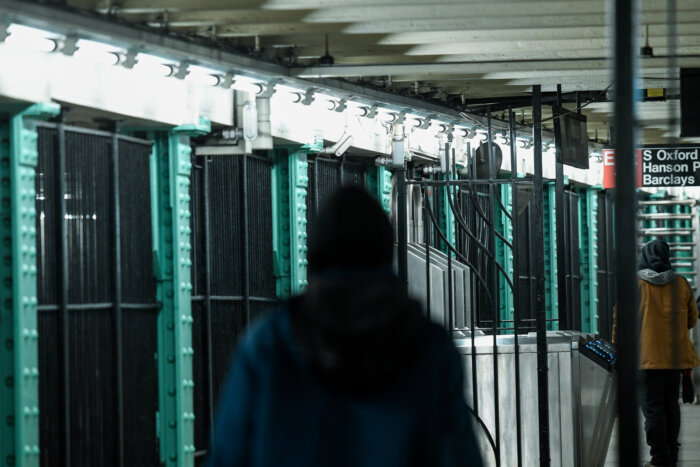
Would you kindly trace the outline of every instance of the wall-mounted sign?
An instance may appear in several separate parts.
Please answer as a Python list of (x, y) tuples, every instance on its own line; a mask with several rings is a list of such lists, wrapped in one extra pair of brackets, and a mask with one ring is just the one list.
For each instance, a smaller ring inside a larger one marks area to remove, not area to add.
[[(637, 151), (637, 166), (636, 175), (638, 187), (673, 187), (700, 186), (700, 148), (696, 146), (648, 146)], [(615, 188), (615, 149), (603, 149), (604, 178), (603, 183), (604, 188)]]

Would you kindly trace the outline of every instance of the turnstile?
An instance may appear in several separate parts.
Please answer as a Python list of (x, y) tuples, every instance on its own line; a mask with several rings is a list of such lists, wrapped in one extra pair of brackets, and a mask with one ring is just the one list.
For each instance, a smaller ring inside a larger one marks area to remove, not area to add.
[[(613, 365), (616, 357), (615, 350), (603, 340), (591, 335), (562, 331), (554, 331), (547, 334), (550, 450), (551, 466), (586, 467), (603, 466), (615, 417), (615, 380)], [(498, 406), (500, 466), (517, 466), (516, 380), (514, 335), (500, 335), (496, 340), (498, 390), (495, 385), (493, 336), (474, 336), (474, 348), (470, 336), (453, 339), (464, 364), (466, 402), (472, 407), (478, 407), (477, 414), (483, 424), (475, 427), (480, 439), (482, 454), (486, 466), (495, 466), (495, 454), (489, 436), (495, 440), (496, 410)], [(520, 426), (523, 466), (539, 465), (539, 444), (536, 335), (532, 333), (518, 337), (520, 386)], [(473, 390), (473, 378), (476, 377), (476, 395)]]

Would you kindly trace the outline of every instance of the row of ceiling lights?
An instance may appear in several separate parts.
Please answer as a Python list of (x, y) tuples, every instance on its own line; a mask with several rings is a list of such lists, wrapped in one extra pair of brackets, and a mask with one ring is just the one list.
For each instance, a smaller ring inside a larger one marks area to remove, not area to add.
[[(330, 96), (318, 92), (317, 87), (311, 87), (305, 91), (283, 84), (274, 79), (268, 82), (231, 72), (225, 72), (186, 62), (175, 62), (162, 57), (138, 51), (121, 49), (112, 45), (73, 36), (61, 36), (50, 32), (13, 23), (8, 25), (0, 25), (0, 41), (10, 46), (32, 51), (48, 53), (57, 52), (80, 59), (111, 66), (119, 65), (145, 74), (176, 78), (208, 86), (220, 86), (267, 97), (284, 90), (291, 102), (307, 105), (323, 105), (328, 111), (345, 112), (350, 106), (356, 115), (373, 119), (379, 117), (382, 123), (397, 125), (410, 123), (414, 128), (427, 129), (434, 125), (439, 134), (450, 134), (456, 130), (462, 138), (471, 139), (478, 136), (482, 143), (488, 140), (487, 132), (477, 131), (476, 127), (460, 126), (436, 120), (430, 116), (424, 117), (408, 115), (374, 106), (363, 105), (347, 98), (336, 99)], [(492, 141), (506, 145), (510, 143), (510, 138), (504, 134), (494, 133)], [(518, 137), (519, 147), (523, 149), (530, 149), (533, 144), (532, 139)], [(543, 142), (543, 152), (553, 149), (553, 142)]]

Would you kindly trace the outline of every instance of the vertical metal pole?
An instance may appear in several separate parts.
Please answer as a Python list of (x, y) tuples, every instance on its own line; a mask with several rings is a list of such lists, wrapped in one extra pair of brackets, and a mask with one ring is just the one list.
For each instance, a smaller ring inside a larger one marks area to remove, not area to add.
[(565, 209), (564, 205), (563, 166), (562, 138), (560, 117), (561, 101), (561, 85), (557, 85), (557, 98), (555, 104), (552, 108), (556, 155), (555, 192), (555, 206), (556, 246), (555, 250), (557, 257), (557, 292), (560, 329), (567, 330), (576, 328), (571, 320), (571, 311), (567, 306), (567, 286), (566, 253), (567, 255), (565, 235), (569, 232), (565, 230), (565, 221), (564, 217)]
[(534, 259), (535, 292), (537, 339), (538, 405), (540, 467), (546, 467), (550, 465), (548, 375), (548, 362), (546, 332), (546, 322), (544, 256), (543, 208), (541, 200), (543, 199), (542, 150), (542, 140), (541, 85), (533, 85), (533, 114), (534, 168), (532, 213), (533, 228), (532, 249)]
[(397, 215), (398, 247), (397, 253), (398, 255), (398, 270), (400, 283), (406, 290), (408, 285), (407, 280), (407, 209), (406, 186), (406, 170), (405, 165), (395, 170), (397, 181)]
[(204, 255), (204, 277), (205, 281), (204, 286), (205, 299), (204, 303), (205, 309), (205, 331), (206, 349), (207, 395), (210, 437), (213, 437), (214, 429), (214, 402), (213, 359), (213, 344), (212, 342), (213, 334), (211, 288), (211, 277), (212, 273), (211, 256), (210, 208), (209, 180), (211, 161), (210, 156), (204, 156), (203, 163), (203, 174), (202, 187), (203, 193)]
[(306, 266), (307, 250), (306, 242), (307, 236), (307, 213), (306, 200), (308, 184), (308, 171), (307, 152), (317, 148), (308, 146), (285, 149), (282, 148), (275, 152), (276, 160), (273, 170), (273, 250), (276, 260), (276, 285), (277, 297), (287, 298), (304, 290), (307, 283), (307, 270)]
[(112, 221), (113, 226), (112, 235), (113, 313), (113, 337), (115, 341), (115, 366), (117, 398), (116, 402), (117, 448), (117, 462), (119, 466), (124, 466), (124, 415), (123, 364), (122, 308), (121, 253), (121, 246), (119, 184), (119, 138), (115, 132), (112, 136), (111, 170)]
[[(575, 93), (576, 105), (576, 110), (578, 115), (581, 115), (582, 113), (581, 102), (581, 95), (580, 91), (576, 91)], [(559, 91), (558, 94), (559, 96)]]
[(57, 201), (59, 226), (58, 233), (59, 237), (57, 242), (60, 273), (59, 302), (60, 341), (62, 372), (63, 426), (63, 451), (65, 466), (71, 466), (71, 425), (70, 382), (69, 323), (68, 301), (69, 279), (69, 272), (67, 251), (68, 247), (67, 234), (67, 216), (66, 195), (67, 191), (66, 170), (66, 148), (65, 127), (63, 123), (58, 125)]
[(246, 318), (246, 323), (250, 324), (251, 320), (250, 297), (250, 285), (249, 244), (249, 236), (248, 232), (249, 228), (248, 203), (247, 155), (242, 156), (242, 181), (241, 185), (242, 193), (242, 224), (243, 233), (242, 237), (243, 241), (243, 259), (242, 263), (243, 271), (243, 285), (244, 307)]
[(617, 399), (618, 405), (619, 426), (630, 428), (619, 431), (619, 460), (622, 467), (639, 465), (638, 413), (637, 394), (639, 387), (637, 380), (638, 340), (638, 322), (637, 317), (638, 305), (636, 272), (637, 267), (636, 248), (636, 216), (637, 208), (635, 167), (636, 145), (635, 93), (636, 89), (636, 55), (639, 50), (636, 43), (638, 18), (638, 0), (615, 0), (615, 68), (614, 72), (615, 92), (616, 170), (615, 244), (616, 248), (618, 322), (623, 323), (619, 330), (617, 346), (619, 352), (617, 365), (618, 387)]
[(318, 186), (319, 178), (318, 174), (319, 168), (319, 161), (317, 157), (314, 163), (313, 173), (314, 187), (314, 197), (313, 201), (314, 205), (314, 214), (317, 214), (319, 210), (319, 184)]
[[(453, 162), (455, 158), (455, 148), (452, 148), (451, 157), (447, 163), (447, 172), (445, 175), (445, 179), (447, 182), (446, 189), (443, 194), (446, 198), (443, 203), (446, 207), (445, 212), (446, 233), (447, 239), (454, 243), (454, 234), (451, 240), (448, 233), (453, 230), (452, 229), (449, 216), (451, 207), (449, 205), (447, 197), (451, 196), (450, 191), (452, 188), (450, 181), (454, 175), (453, 168)], [(445, 250), (447, 255), (448, 271), (448, 319), (447, 317), (448, 328), (451, 332), (455, 327), (455, 323), (456, 319), (453, 319), (453, 291), (452, 268), (452, 252), (447, 244)]]
[(424, 217), (423, 221), (424, 225), (424, 236), (426, 264), (426, 315), (429, 320), (431, 316), (431, 287), (430, 278), (431, 280), (430, 271), (430, 234), (429, 225), (430, 223), (428, 215), (428, 203), (430, 203), (430, 199), (428, 193), (428, 185), (422, 185), (423, 195), (423, 207)]
[[(488, 156), (487, 157), (489, 177), (488, 190), (489, 195), (488, 200), (490, 222), (492, 222), (493, 227), (488, 239), (490, 247), (495, 248), (495, 217), (494, 202), (495, 198), (493, 181), (496, 177), (496, 168), (493, 164), (492, 131), (491, 112), (490, 107), (487, 107)], [(499, 304), (497, 300), (498, 294), (494, 293), (492, 303), (492, 319), (493, 365), (494, 394), (499, 395), (498, 362), (498, 353), (497, 338), (499, 323)], [(499, 397), (494, 396), (494, 414), (495, 426), (494, 433), (496, 464), (500, 467), (500, 418)], [(499, 275), (495, 257), (492, 260), (492, 269), (491, 274), (494, 287), (494, 292), (498, 290)]]
[[(477, 294), (473, 292), (470, 298), (471, 303), (470, 310), (470, 327), (471, 349), (472, 386), (472, 404), (474, 412), (478, 417), (479, 413), (478, 384), (478, 377), (476, 353), (475, 338), (476, 319), (477, 319), (475, 310), (477, 302)], [(467, 154), (470, 161), (469, 178), (475, 178), (476, 171), (475, 167), (476, 163), (476, 157), (471, 148), (471, 144), (467, 142)], [(472, 282), (470, 290), (476, 291), (474, 284), (473, 277), (469, 277)], [(474, 189), (472, 184), (467, 188), (470, 190)], [(465, 247), (465, 256), (468, 256), (468, 252)], [(461, 196), (461, 187), (460, 190), (457, 195)], [(465, 244), (469, 240), (465, 240)]]
[(58, 105), (37, 104), (19, 113), (13, 108), (8, 121), (0, 121), (0, 196), (4, 200), (0, 205), (0, 329), (0, 341), (2, 345), (0, 352), (0, 464), (19, 467), (36, 467), (40, 466), (39, 374), (37, 298), (36, 207), (36, 167), (38, 162), (37, 131), (33, 119), (57, 115)]
[(516, 251), (516, 247), (519, 243), (518, 212), (518, 203), (519, 199), (518, 186), (515, 182), (517, 179), (517, 137), (515, 115), (511, 109), (509, 109), (510, 142), (511, 162), (511, 178), (512, 201), (511, 218), (513, 237), (513, 297), (513, 316), (514, 348), (515, 380), (516, 426), (516, 435), (518, 467), (522, 466), (521, 418), (520, 387), (520, 357), (518, 337), (519, 331), (520, 309), (520, 273), (519, 262), (520, 251)]
[(167, 467), (190, 467), (194, 465), (194, 438), (193, 363), (191, 297), (191, 264), (190, 199), (191, 151), (189, 135), (199, 133), (187, 127), (179, 127), (170, 133), (157, 135), (151, 169), (156, 172), (155, 183), (151, 188), (151, 197), (156, 200), (159, 223), (153, 233), (156, 257), (156, 274), (158, 285), (158, 298), (162, 305), (158, 318), (159, 415), (160, 449), (161, 461)]

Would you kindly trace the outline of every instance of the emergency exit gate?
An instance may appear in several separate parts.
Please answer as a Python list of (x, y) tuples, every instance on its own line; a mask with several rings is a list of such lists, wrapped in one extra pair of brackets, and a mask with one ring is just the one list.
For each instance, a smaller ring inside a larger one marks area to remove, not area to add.
[[(398, 262), (402, 280), (409, 280), (409, 290), (417, 287), (410, 282), (422, 279), (426, 292), (421, 294), (429, 316), (433, 316), (430, 306), (444, 307), (445, 317), (441, 321), (472, 349), (477, 338), (482, 346), (492, 339), (491, 368), (476, 365), (476, 350), (466, 353), (468, 400), (478, 423), (487, 429), (493, 465), (522, 465), (523, 423), (520, 405), (521, 381), (518, 335), (536, 331), (538, 340), (549, 330), (585, 331), (599, 330), (604, 337), (609, 337), (615, 293), (612, 220), (613, 202), (610, 194), (597, 188), (564, 187), (563, 175), (554, 183), (544, 181), (535, 154), (535, 176), (527, 177), (517, 175), (516, 125), (511, 111), (509, 136), (512, 171), (498, 174), (496, 157), (477, 158), (472, 148), (467, 147), (467, 167), (457, 167), (446, 145), (447, 173), (434, 174), (435, 169), (418, 166), (396, 171), (398, 177), (394, 213), (399, 231), (406, 230), (404, 240), (399, 236), (399, 255), (410, 254), (412, 268), (418, 267), (415, 258), (422, 258), (423, 274), (401, 272), (401, 258)], [(454, 285), (452, 271), (468, 267), (472, 276), (471, 319), (461, 320), (468, 325), (456, 325), (453, 315)], [(530, 398), (537, 389), (539, 400), (547, 400), (555, 381), (548, 384), (546, 366), (548, 347), (537, 344), (537, 369), (530, 363), (530, 369), (545, 378), (528, 384), (525, 390)], [(559, 462), (568, 465), (555, 434), (551, 446), (542, 444), (550, 439), (551, 414), (539, 412), (540, 451), (562, 456)], [(515, 393), (515, 403), (503, 413), (499, 405), (499, 386)], [(445, 288), (450, 298), (437, 304), (431, 303), (431, 289), (437, 284)], [(493, 154), (495, 144), (490, 129), (479, 151)], [(512, 340), (505, 352), (513, 355), (499, 359), (497, 348), (508, 334)], [(502, 440), (504, 417), (516, 432)], [(443, 270), (448, 266), (441, 281), (430, 277), (430, 271)], [(484, 390), (491, 396), (485, 407), (477, 396)], [(508, 452), (517, 444), (517, 454)], [(406, 211), (405, 224), (399, 218)], [(503, 373), (504, 364), (511, 368)], [(557, 162), (559, 175), (562, 162)]]

